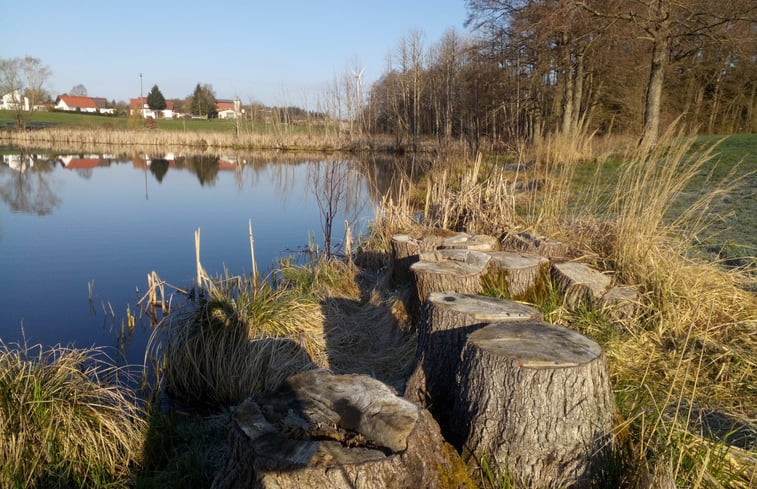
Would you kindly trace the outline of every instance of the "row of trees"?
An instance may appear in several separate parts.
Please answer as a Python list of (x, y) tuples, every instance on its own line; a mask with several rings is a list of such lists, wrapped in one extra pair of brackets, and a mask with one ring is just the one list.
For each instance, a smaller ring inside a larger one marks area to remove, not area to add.
[(757, 80), (757, 4), (750, 0), (685, 0), (467, 0), (471, 38), (450, 29), (440, 40), (426, 48), (421, 34), (414, 31), (401, 40), (390, 56), (388, 70), (372, 88), (365, 112), (366, 127), (373, 132), (392, 132), (399, 141), (429, 134), (445, 139), (460, 137), (477, 146), (482, 140), (500, 141), (527, 140), (547, 131), (577, 132), (584, 130), (639, 132), (644, 143), (654, 144), (661, 125), (679, 117), (688, 127), (707, 132), (756, 131), (754, 115)]

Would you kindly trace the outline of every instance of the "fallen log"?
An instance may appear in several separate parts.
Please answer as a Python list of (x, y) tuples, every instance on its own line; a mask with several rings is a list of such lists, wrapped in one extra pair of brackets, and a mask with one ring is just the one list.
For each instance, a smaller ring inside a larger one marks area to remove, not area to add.
[(614, 405), (605, 356), (596, 342), (569, 329), (541, 322), (494, 323), (471, 334), (463, 350), (458, 375), (460, 385), (453, 409), (452, 425), (456, 427), (452, 440), (468, 459), (486, 457), (489, 463), (506, 469), (517, 487), (564, 488), (589, 488), (601, 482), (609, 456)]
[(441, 438), (438, 426), (428, 412), (399, 397), (386, 385), (370, 377), (362, 375), (334, 375), (324, 370), (313, 370), (293, 376), (276, 392), (245, 401), (234, 411), (229, 432), (227, 456), (213, 483), (215, 489), (257, 488), (262, 489), (292, 489), (305, 487), (335, 489), (382, 489), (387, 487), (472, 488), (463, 463), (454, 449)]
[(431, 292), (422, 313), (419, 328), (418, 344), (414, 370), (406, 384), (404, 397), (423, 407), (428, 408), (439, 423), (443, 434), (448, 435), (450, 431), (449, 419), (457, 388), (456, 373), (461, 352), (469, 335), (473, 332), (493, 322), (502, 322), (536, 320), (543, 318), (541, 312), (529, 306), (515, 302), (477, 295), (453, 293)]

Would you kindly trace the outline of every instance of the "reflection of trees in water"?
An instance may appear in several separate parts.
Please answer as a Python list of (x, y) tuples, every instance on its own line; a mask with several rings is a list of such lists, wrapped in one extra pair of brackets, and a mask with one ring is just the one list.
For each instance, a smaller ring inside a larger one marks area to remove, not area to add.
[(150, 166), (150, 171), (155, 177), (158, 182), (161, 183), (169, 168), (169, 162), (165, 159), (152, 159)]
[(49, 160), (39, 159), (32, 160), (30, 156), (21, 156), (29, 159), (30, 164), (22, 170), (16, 171), (5, 165), (0, 165), (0, 198), (7, 203), (12, 211), (34, 214), (42, 216), (50, 214), (61, 202), (56, 186), (60, 183), (51, 175), (55, 164)]
[(201, 186), (211, 186), (214, 184), (218, 174), (219, 168), (219, 157), (216, 155), (194, 155), (184, 157), (184, 166), (191, 171), (197, 176)]

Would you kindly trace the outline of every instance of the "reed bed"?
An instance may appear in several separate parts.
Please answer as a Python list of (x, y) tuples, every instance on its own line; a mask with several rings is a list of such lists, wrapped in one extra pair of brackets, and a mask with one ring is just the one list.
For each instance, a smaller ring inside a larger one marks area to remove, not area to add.
[(530, 148), (531, 163), (515, 168), (492, 168), (483, 173), (480, 159), (470, 163), (462, 172), (445, 174), (426, 183), (429, 199), (424, 209), (409, 202), (385, 202), (378, 225), (386, 226), (376, 238), (379, 246), (387, 249), (387, 235), (442, 225), (457, 230), (498, 236), (505, 230), (531, 230), (569, 243), (575, 256), (613, 274), (616, 282), (635, 286), (640, 292), (640, 305), (635, 316), (619, 320), (600, 310), (569, 310), (559, 298), (547, 296), (533, 298), (551, 321), (578, 329), (600, 341), (607, 354), (618, 405), (618, 465), (622, 467), (622, 487), (755, 487), (757, 483), (757, 413), (753, 410), (757, 402), (757, 335), (757, 298), (747, 290), (754, 286), (754, 275), (694, 258), (692, 237), (706, 229), (710, 202), (732, 190), (737, 181), (731, 179), (702, 191), (700, 198), (686, 211), (677, 216), (671, 215), (671, 206), (688, 181), (716, 155), (716, 146), (692, 151), (692, 141), (671, 130), (657, 147), (626, 150), (616, 182), (606, 182), (597, 177), (594, 186), (579, 193), (572, 186), (575, 170), (582, 164), (601, 165), (608, 154), (596, 144), (571, 142), (562, 148), (560, 135), (541, 141), (545, 148)]
[(0, 486), (6, 488), (52, 487), (126, 487), (132, 470), (139, 464), (146, 425), (144, 415), (131, 392), (122, 385), (124, 371), (113, 366), (101, 350), (58, 347), (46, 350), (39, 346), (9, 345), (0, 342), (0, 461)]
[[(64, 128), (47, 128), (31, 131), (0, 130), (0, 144), (29, 148), (49, 147), (60, 148), (71, 148), (75, 152), (112, 152), (115, 148), (124, 151), (132, 151), (137, 150), (148, 153), (158, 148), (163, 151), (174, 151), (190, 149), (197, 151), (242, 150), (315, 151), (340, 151), (351, 152), (367, 150), (393, 152), (402, 148), (396, 148), (391, 138), (381, 137), (360, 137), (341, 132), (315, 134), (303, 131), (277, 130), (265, 132), (242, 132), (238, 134), (231, 132), (207, 131), (185, 131), (154, 129), (137, 129), (129, 130), (106, 128), (86, 128), (66, 127)], [(420, 145), (417, 149), (422, 152), (432, 150), (434, 144), (430, 141)]]

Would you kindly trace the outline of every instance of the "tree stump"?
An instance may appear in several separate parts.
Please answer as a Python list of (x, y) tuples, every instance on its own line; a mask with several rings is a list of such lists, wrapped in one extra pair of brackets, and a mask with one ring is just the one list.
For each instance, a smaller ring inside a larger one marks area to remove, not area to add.
[(504, 285), (510, 297), (516, 299), (522, 298), (531, 290), (543, 283), (545, 275), (550, 263), (548, 259), (542, 256), (527, 253), (509, 252), (489, 252), (491, 259), (486, 279), (499, 286)]
[(514, 250), (531, 252), (550, 259), (565, 258), (569, 255), (569, 246), (563, 242), (542, 236), (533, 235), (525, 231), (520, 233), (509, 233), (505, 234), (501, 241), (503, 250)]
[(488, 255), (482, 252), (466, 250), (441, 250), (428, 253), (421, 253), (419, 261), (410, 267), (414, 280), (418, 304), (422, 304), (430, 292), (445, 292), (478, 293), (482, 291), (481, 277), (485, 270), (490, 259)]
[(616, 323), (620, 323), (632, 317), (638, 308), (640, 303), (640, 297), (636, 288), (628, 285), (621, 285), (610, 288), (602, 296), (600, 302), (603, 311), (609, 314), (611, 320)]
[(502, 322), (532, 320), (542, 319), (542, 313), (531, 307), (515, 302), (477, 295), (451, 293), (431, 292), (423, 310), (419, 328), (418, 344), (414, 370), (407, 382), (404, 397), (423, 407), (427, 407), (439, 423), (444, 435), (448, 436), (450, 432), (449, 419), (457, 388), (456, 374), (460, 355), (470, 333), (493, 322)]
[(609, 457), (614, 404), (605, 357), (598, 343), (569, 329), (541, 322), (493, 323), (471, 334), (463, 350), (458, 377), (460, 385), (453, 412), (453, 422), (458, 430), (452, 439), (466, 456), (486, 457), (489, 463), (505, 468), (519, 488), (588, 488), (601, 481)]
[(478, 251), (496, 251), (499, 247), (499, 241), (494, 237), (486, 235), (472, 235), (465, 233), (458, 233), (455, 235), (444, 239), (437, 249), (460, 249)]
[(257, 399), (249, 398), (236, 408), (232, 416), (225, 466), (217, 473), (212, 487), (216, 489), (283, 489), (316, 488), (339, 489), (381, 489), (389, 487), (472, 488), (463, 463), (454, 449), (441, 438), (438, 427), (428, 412), (399, 397), (386, 385), (370, 377), (362, 375), (334, 375), (322, 369), (294, 375), (277, 391)]
[(602, 297), (611, 284), (611, 277), (591, 268), (585, 264), (574, 262), (552, 263), (552, 275), (556, 283), (563, 291), (565, 295), (565, 301), (568, 306), (575, 307), (583, 303), (592, 304)]

